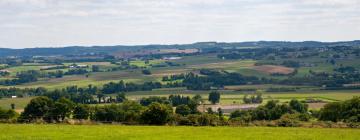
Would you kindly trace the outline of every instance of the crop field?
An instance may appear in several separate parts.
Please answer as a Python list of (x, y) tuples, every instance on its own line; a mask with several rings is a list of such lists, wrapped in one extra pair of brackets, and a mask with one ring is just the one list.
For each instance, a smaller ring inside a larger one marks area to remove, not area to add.
[[(269, 92), (263, 92), (264, 104), (269, 100), (277, 100), (281, 103), (289, 102), (291, 99), (304, 100), (311, 98), (311, 99), (315, 99), (323, 101), (324, 103), (313, 104), (309, 104), (309, 109), (317, 109), (321, 108), (326, 102), (330, 102), (343, 101), (351, 98), (355, 96), (360, 96), (360, 90), (340, 90), (336, 91), (314, 91), (292, 92), (281, 92), (277, 93)], [(204, 103), (209, 104), (207, 100), (209, 91), (194, 91), (186, 90), (183, 88), (172, 88), (168, 89), (156, 89), (152, 91), (145, 91), (129, 92), (125, 94), (129, 100), (139, 100), (145, 97), (154, 96), (167, 97), (172, 94), (182, 95), (191, 97), (197, 95), (195, 94), (200, 94), (206, 102)], [(246, 95), (252, 95), (248, 94), (242, 92), (229, 90), (219, 91), (222, 93), (220, 103), (220, 105), (239, 105), (243, 104), (242, 98)], [(0, 99), (0, 107), (6, 109), (10, 109), (11, 104), (14, 103), (17, 111), (21, 111), (31, 99), (30, 97), (26, 97), (22, 98), (14, 98), (16, 99), (6, 98)], [(114, 97), (117, 95), (108, 95)]]
[(326, 140), (357, 140), (360, 136), (360, 129), (320, 128), (295, 128), (263, 127), (202, 127), (180, 126), (132, 126), (110, 125), (47, 125), (25, 124), (0, 124), (0, 139), (10, 139), (33, 140), (45, 139), (58, 140), (103, 140), (114, 139), (131, 140), (139, 139), (162, 140), (166, 139), (177, 140), (191, 139), (202, 140), (217, 140), (221, 139), (234, 140), (260, 140), (264, 139), (269, 140), (322, 140), (326, 137)]
[[(221, 70), (232, 72), (236, 72), (244, 75), (280, 79), (288, 77), (286, 76), (271, 76), (270, 73), (281, 73), (286, 74), (290, 73), (295, 69), (289, 67), (270, 65), (255, 66), (256, 62), (268, 63), (266, 62), (280, 63), (286, 60), (290, 60), (314, 64), (314, 66), (297, 68), (298, 73), (294, 76), (301, 77), (309, 74), (310, 70), (317, 72), (333, 72), (334, 68), (340, 65), (349, 65), (356, 66), (360, 65), (359, 62), (350, 60), (349, 59), (339, 60), (336, 65), (333, 65), (326, 63), (324, 58), (313, 58), (309, 59), (305, 58), (297, 59), (289, 59), (265, 60), (226, 60), (218, 58), (216, 55), (210, 54), (205, 55), (191, 56), (185, 56), (177, 60), (167, 60), (159, 59), (149, 60), (148, 65), (142, 60), (134, 60), (130, 61), (130, 65), (135, 65), (139, 67), (147, 67), (152, 73), (152, 75), (144, 75), (141, 73), (141, 69), (133, 70), (122, 70), (110, 72), (92, 72), (86, 77), (85, 75), (65, 76), (62, 78), (40, 79), (36, 82), (28, 83), (22, 85), (18, 85), (19, 88), (32, 87), (43, 87), (52, 89), (57, 88), (64, 88), (64, 87), (76, 84), (80, 87), (86, 86), (90, 84), (100, 86), (107, 82), (123, 80), (128, 81), (142, 82), (147, 81), (156, 81), (161, 82), (161, 78), (162, 76), (178, 74), (196, 71), (203, 68)], [(12, 77), (0, 77), (3, 79), (13, 79), (17, 72), (29, 70), (39, 70), (43, 68), (55, 66), (57, 65), (42, 63), (25, 63), (21, 66), (17, 66), (8, 68), (4, 70), (10, 71)], [(76, 64), (89, 66), (88, 70), (90, 70), (92, 65), (96, 65), (100, 67), (100, 69), (110, 69), (118, 66), (107, 62), (78, 62)], [(169, 61), (179, 65), (180, 66), (157, 67), (152, 67), (152, 65), (161, 64), (165, 63), (165, 61)], [(66, 66), (74, 63), (63, 63)], [(65, 72), (69, 69), (60, 69)], [(54, 70), (46, 70), (49, 71), (56, 71)]]
[(15, 110), (19, 112), (21, 112), (30, 101), (33, 97), (26, 97), (22, 98), (6, 98), (0, 99), (0, 107), (4, 109), (9, 109), (11, 108), (11, 104), (15, 104)]

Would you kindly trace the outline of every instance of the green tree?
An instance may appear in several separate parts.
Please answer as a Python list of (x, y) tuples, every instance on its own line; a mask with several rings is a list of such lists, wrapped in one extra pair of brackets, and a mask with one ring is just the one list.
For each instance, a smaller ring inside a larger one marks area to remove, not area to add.
[(308, 105), (304, 103), (301, 103), (300, 101), (293, 99), (292, 99), (289, 104), (290, 107), (294, 110), (300, 113), (306, 113), (308, 110)]
[(47, 113), (51, 112), (50, 111), (54, 106), (54, 102), (50, 99), (47, 97), (38, 97), (33, 99), (32, 99), (29, 104), (25, 107), (24, 111), (21, 115), (21, 121), (29, 122), (38, 119), (43, 119)]
[(85, 120), (89, 118), (90, 114), (90, 110), (89, 106), (81, 104), (79, 104), (75, 106), (73, 113), (74, 114), (73, 117), (75, 119), (83, 119)]
[(216, 91), (212, 91), (214, 92), (210, 92), (209, 95), (208, 100), (213, 104), (219, 103), (220, 101), (220, 93)]
[(185, 116), (191, 113), (191, 109), (186, 105), (180, 105), (176, 107), (175, 113)]
[(64, 98), (61, 98), (57, 101), (56, 101), (54, 105), (49, 112), (45, 116), (49, 122), (53, 120), (59, 122), (63, 121), (66, 117), (69, 118), (72, 112), (75, 105), (73, 102), (68, 99)]
[(116, 102), (121, 103), (127, 100), (126, 97), (125, 93), (118, 93), (116, 96)]
[(141, 114), (141, 119), (143, 123), (153, 125), (161, 125), (166, 124), (169, 120), (172, 113), (172, 109), (169, 105), (161, 104), (156, 102), (151, 104), (150, 104), (146, 110)]

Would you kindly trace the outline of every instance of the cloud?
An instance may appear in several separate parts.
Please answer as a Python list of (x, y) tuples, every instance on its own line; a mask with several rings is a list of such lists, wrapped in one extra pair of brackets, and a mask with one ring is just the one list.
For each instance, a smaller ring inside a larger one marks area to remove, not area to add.
[(359, 31), (360, 19), (360, 4), (358, 0), (60, 0), (0, 0), (0, 27), (2, 31), (0, 35), (0, 46), (19, 47), (31, 47), (61, 45), (92, 45), (115, 44), (184, 43), (188, 43), (207, 40), (224, 41), (269, 40), (320, 40), (331, 41), (335, 38), (351, 40), (358, 38), (354, 34)]

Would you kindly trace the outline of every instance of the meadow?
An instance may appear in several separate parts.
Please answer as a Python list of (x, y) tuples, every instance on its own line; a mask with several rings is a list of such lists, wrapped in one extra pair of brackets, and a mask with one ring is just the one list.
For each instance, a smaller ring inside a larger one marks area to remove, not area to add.
[(110, 139), (133, 140), (138, 139), (161, 140), (169, 139), (174, 140), (194, 139), (195, 140), (219, 140), (223, 139), (234, 140), (300, 140), (357, 140), (360, 136), (360, 129), (324, 128), (292, 128), (270, 127), (202, 127), (180, 126), (132, 126), (110, 125), (48, 125), (26, 124), (0, 124), (0, 139), (41, 140), (45, 140), (49, 139), (54, 140), (64, 140), (62, 139), (71, 140), (106, 140)]
[[(343, 101), (351, 98), (355, 96), (360, 96), (360, 90), (338, 90), (334, 91), (328, 90), (323, 91), (310, 91), (288, 92), (263, 92), (262, 95), (264, 99), (264, 103), (270, 100), (277, 100), (281, 103), (285, 103), (290, 101), (292, 99), (296, 99), (302, 101), (310, 98), (315, 99), (321, 100), (325, 102), (330, 102)], [(187, 90), (184, 88), (167, 88), (162, 89), (155, 89), (151, 91), (142, 91), (130, 92), (126, 93), (127, 99), (132, 100), (139, 100), (145, 97), (154, 96), (167, 97), (172, 94), (188, 96), (192, 97), (198, 94), (202, 96), (206, 104), (211, 104), (207, 100), (209, 91), (195, 91)], [(221, 96), (220, 105), (239, 105), (244, 104), (242, 100), (244, 96), (249, 94), (240, 91), (228, 90), (220, 90)], [(12, 102), (16, 105), (17, 110), (21, 111), (26, 105), (34, 97), (26, 97), (22, 98), (6, 98), (0, 99), (0, 107), (6, 109), (10, 109)], [(310, 104), (310, 109), (318, 109), (323, 106), (311, 106)], [(107, 96), (114, 96), (115, 98), (116, 94), (111, 94)], [(93, 97), (96, 99), (96, 96)]]

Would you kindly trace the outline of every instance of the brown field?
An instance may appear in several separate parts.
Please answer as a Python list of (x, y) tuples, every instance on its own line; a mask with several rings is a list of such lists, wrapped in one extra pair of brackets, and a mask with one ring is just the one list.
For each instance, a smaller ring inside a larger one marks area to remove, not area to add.
[(310, 109), (318, 109), (324, 107), (325, 104), (328, 104), (326, 103), (306, 103), (308, 104)]
[(289, 74), (293, 72), (295, 70), (292, 68), (282, 66), (268, 65), (263, 65), (261, 66), (254, 66), (253, 69), (255, 69), (255, 70), (269, 74), (277, 73), (284, 74)]

